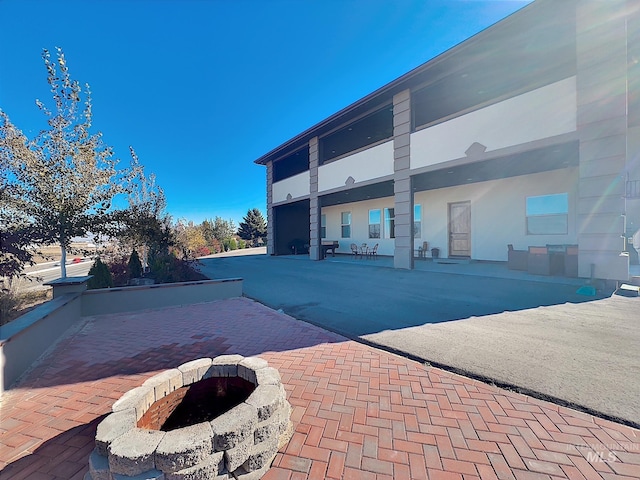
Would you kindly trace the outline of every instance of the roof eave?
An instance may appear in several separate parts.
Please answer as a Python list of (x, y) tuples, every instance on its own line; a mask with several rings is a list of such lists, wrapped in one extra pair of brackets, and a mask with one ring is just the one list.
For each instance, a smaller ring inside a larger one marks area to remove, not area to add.
[(546, 0), (534, 0), (534, 1), (484, 29), (465, 40), (453, 46), (436, 56), (376, 90), (316, 124), (257, 159), (254, 163), (264, 165), (284, 155), (286, 150), (300, 147), (299, 143), (303, 143), (316, 136), (318, 131), (366, 104), (384, 96), (389, 96), (411, 87), (410, 80), (427, 71), (435, 65), (460, 52), (464, 49), (481, 41), (493, 32), (498, 25), (506, 25), (518, 16), (533, 8), (534, 4), (539, 5)]

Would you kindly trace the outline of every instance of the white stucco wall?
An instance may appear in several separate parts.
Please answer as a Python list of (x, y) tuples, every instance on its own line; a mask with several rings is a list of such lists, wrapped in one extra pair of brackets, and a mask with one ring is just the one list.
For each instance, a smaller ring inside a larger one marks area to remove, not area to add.
[[(471, 201), (471, 257), (476, 260), (507, 261), (507, 245), (511, 243), (517, 249), (525, 249), (529, 246), (552, 244), (577, 244), (577, 237), (575, 216), (576, 212), (578, 168), (541, 173), (415, 193), (414, 204), (421, 204), (421, 237), (415, 240), (415, 248), (421, 246), (423, 241), (429, 242), (429, 248), (436, 247), (441, 249), (440, 257), (448, 257), (448, 203)], [(394, 239), (384, 239), (384, 208), (394, 208), (394, 197), (377, 199), (322, 208), (322, 214), (326, 215), (327, 240), (338, 240), (340, 245), (338, 253), (350, 253), (350, 243), (373, 245), (379, 243), (378, 254), (392, 256), (394, 252)], [(526, 235), (526, 197), (568, 192), (569, 196), (568, 233), (564, 235)], [(368, 239), (368, 224), (369, 212), (372, 208), (381, 210), (382, 230), (380, 239)], [(349, 211), (352, 215), (351, 238), (341, 239), (341, 213)]]
[(627, 170), (629, 173), (629, 180), (640, 180), (640, 127), (628, 128), (627, 143)]
[(465, 151), (475, 142), (482, 144), (490, 151), (521, 144), (553, 136), (571, 132), (576, 130), (577, 103), (576, 98), (576, 77), (571, 77), (563, 80), (489, 106), (484, 108), (416, 132), (411, 135), (411, 168), (415, 169), (465, 157)]
[(355, 180), (355, 184), (393, 174), (393, 140), (370, 148), (333, 162), (320, 166), (318, 170), (318, 190), (321, 192), (345, 186), (347, 180), (350, 176)]
[[(322, 214), (326, 214), (326, 240), (338, 240), (340, 246), (336, 253), (351, 253), (350, 244), (354, 243), (360, 246), (363, 242), (372, 247), (377, 243), (379, 244), (378, 251), (378, 255), (387, 255), (392, 256), (394, 252), (394, 239), (384, 239), (384, 208), (394, 208), (394, 197), (386, 197), (384, 198), (353, 203), (344, 204), (322, 208)], [(381, 211), (381, 238), (377, 239), (371, 239), (368, 237), (369, 227), (369, 210), (378, 209)], [(341, 238), (341, 212), (351, 212), (351, 238)]]
[(308, 170), (299, 174), (274, 183), (272, 185), (273, 204), (287, 200), (287, 195), (291, 195), (292, 199), (299, 198), (310, 194), (310, 174)]
[[(640, 181), (640, 127), (634, 127), (628, 129), (627, 142), (627, 169), (629, 181)], [(640, 248), (640, 198), (629, 198), (626, 202), (626, 211), (627, 233), (635, 233), (633, 243), (636, 249)]]
[[(577, 244), (576, 213), (578, 168), (574, 168), (516, 177), (415, 193), (414, 202), (422, 205), (422, 240), (429, 242), (430, 247), (437, 247), (441, 249), (441, 257), (448, 257), (448, 203), (471, 201), (471, 258), (479, 260), (507, 261), (507, 244), (513, 244), (515, 249), (525, 249), (529, 246), (552, 244)], [(527, 235), (525, 202), (527, 197), (568, 192), (569, 196), (568, 235)]]

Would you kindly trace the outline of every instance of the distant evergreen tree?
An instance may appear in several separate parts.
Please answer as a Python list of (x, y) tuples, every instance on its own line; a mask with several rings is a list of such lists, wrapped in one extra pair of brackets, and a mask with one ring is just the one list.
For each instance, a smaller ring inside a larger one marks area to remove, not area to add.
[(113, 285), (112, 277), (107, 265), (101, 261), (102, 260), (98, 257), (89, 271), (88, 274), (94, 276), (88, 282), (88, 289), (111, 288)]
[(250, 242), (254, 247), (258, 239), (266, 236), (267, 228), (265, 220), (260, 211), (256, 208), (249, 210), (239, 225), (238, 234), (241, 238)]
[(137, 252), (134, 248), (129, 259), (128, 264), (129, 278), (138, 278), (142, 277), (142, 264)]

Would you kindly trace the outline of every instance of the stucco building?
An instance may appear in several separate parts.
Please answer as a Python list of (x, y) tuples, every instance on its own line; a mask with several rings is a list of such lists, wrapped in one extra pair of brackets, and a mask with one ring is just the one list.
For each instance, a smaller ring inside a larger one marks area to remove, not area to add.
[(497, 261), (507, 261), (507, 244), (526, 251), (530, 246), (577, 245), (578, 276), (625, 280), (629, 277), (629, 259), (624, 238), (640, 228), (640, 19), (639, 3), (621, 0), (538, 0), (340, 111), (256, 160), (267, 169), (268, 254), (279, 255), (307, 247), (312, 260), (322, 258), (321, 241), (338, 240), (339, 252), (350, 253), (350, 244), (379, 244), (378, 254), (394, 256), (394, 267), (410, 269), (423, 242), (440, 249), (440, 256)]

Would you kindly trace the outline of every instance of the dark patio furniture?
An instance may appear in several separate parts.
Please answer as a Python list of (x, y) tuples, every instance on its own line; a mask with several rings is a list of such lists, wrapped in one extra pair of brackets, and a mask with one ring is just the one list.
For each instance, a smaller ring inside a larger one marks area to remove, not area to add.
[(328, 252), (331, 251), (332, 257), (335, 257), (335, 252), (339, 247), (339, 242), (337, 241), (328, 241), (326, 240), (321, 242), (321, 244), (322, 258), (326, 258)]
[(566, 254), (564, 260), (564, 275), (567, 277), (578, 278), (578, 245), (568, 245), (566, 249)]
[(565, 260), (567, 248), (567, 245), (563, 244), (546, 244), (547, 252), (549, 256), (549, 274), (552, 275), (564, 276), (565, 272)]
[(296, 255), (301, 254), (309, 254), (309, 243), (302, 239), (294, 239), (288, 243), (288, 247), (292, 254)]
[(374, 260), (377, 258), (377, 254), (378, 244), (374, 244), (376, 245), (374, 247), (367, 250), (367, 258), (373, 258)]
[(427, 241), (424, 241), (421, 247), (417, 247), (419, 248), (414, 252), (417, 254), (417, 258), (420, 259), (426, 259), (427, 255), (429, 252), (429, 245)]
[(360, 251), (358, 247), (355, 243), (352, 243), (350, 246), (351, 252), (354, 256), (357, 259), (359, 255), (361, 255)]
[(551, 267), (550, 258), (546, 245), (545, 247), (537, 246), (530, 246), (528, 250), (528, 273), (539, 275), (551, 275)]
[(512, 244), (508, 244), (508, 269), (513, 270), (519, 270), (526, 271), (528, 268), (528, 260), (529, 252), (526, 250), (515, 250)]

